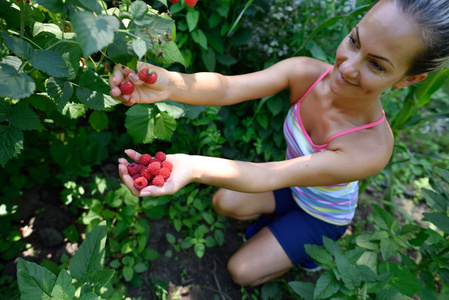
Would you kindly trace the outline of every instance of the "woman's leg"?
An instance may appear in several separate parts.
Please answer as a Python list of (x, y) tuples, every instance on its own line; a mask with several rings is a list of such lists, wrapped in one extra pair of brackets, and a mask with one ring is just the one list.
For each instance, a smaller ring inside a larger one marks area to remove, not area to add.
[(262, 214), (272, 213), (275, 208), (275, 200), (273, 192), (257, 193), (244, 193), (223, 189), (219, 189), (213, 197), (212, 202), (215, 211), (220, 215), (230, 217), (241, 220), (249, 220), (257, 218)]
[(254, 286), (262, 284), (281, 276), (287, 272), (293, 267), (293, 264), (269, 228), (264, 227), (253, 237), (246, 242), (241, 247), (230, 259), (228, 263), (228, 269), (235, 283), (242, 286)]

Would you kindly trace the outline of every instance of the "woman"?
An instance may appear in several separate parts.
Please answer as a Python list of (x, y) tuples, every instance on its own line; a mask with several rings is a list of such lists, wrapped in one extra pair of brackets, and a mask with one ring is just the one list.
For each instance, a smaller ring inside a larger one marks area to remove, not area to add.
[[(282, 61), (262, 71), (238, 76), (224, 76), (214, 73), (181, 74), (150, 66), (158, 75), (157, 82), (151, 86), (140, 82), (133, 71), (117, 66), (110, 80), (111, 94), (126, 105), (137, 103), (151, 103), (167, 99), (196, 105), (222, 106), (265, 97), (289, 88), (291, 107), (284, 125), (284, 133), (288, 146), (285, 161), (258, 163), (235, 161), (217, 158), (179, 154), (167, 156), (174, 166), (172, 176), (163, 187), (150, 186), (140, 191), (133, 187), (133, 182), (127, 171), (128, 162), (123, 158), (119, 160), (119, 172), (122, 179), (134, 195), (153, 196), (172, 194), (193, 181), (221, 187), (212, 199), (214, 208), (218, 214), (242, 220), (259, 219), (247, 232), (250, 237), (230, 259), (228, 269), (234, 281), (241, 286), (261, 284), (282, 275), (295, 265), (309, 266), (312, 262), (304, 249), (304, 244), (321, 244), (323, 235), (337, 241), (353, 218), (358, 196), (357, 181), (373, 175), (382, 170), (389, 160), (393, 150), (393, 137), (378, 96), (389, 88), (400, 89), (425, 79), (428, 73), (445, 63), (448, 56), (448, 1), (428, 0), (380, 0), (352, 30), (338, 48), (334, 66), (311, 58), (297, 57)], [(132, 95), (121, 95), (118, 86), (125, 76), (136, 83), (136, 88)], [(138, 161), (140, 154), (132, 150), (125, 150), (130, 159)], [(147, 67), (140, 63), (139, 68)]]

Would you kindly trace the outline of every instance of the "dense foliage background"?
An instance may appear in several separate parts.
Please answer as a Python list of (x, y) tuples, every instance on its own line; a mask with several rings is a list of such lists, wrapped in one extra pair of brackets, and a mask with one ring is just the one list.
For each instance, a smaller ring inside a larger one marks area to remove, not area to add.
[[(107, 79), (114, 64), (122, 63), (135, 68), (137, 60), (146, 60), (171, 69), (185, 72), (214, 71), (226, 74), (239, 74), (259, 70), (288, 57), (302, 55), (314, 57), (332, 63), (337, 46), (373, 1), (203, 0), (189, 8), (182, 0), (175, 4), (167, 1), (66, 1), (58, 0), (14, 1), (0, 0), (0, 198), (0, 245), (1, 263), (0, 296), (14, 299), (38, 291), (50, 295), (57, 285), (68, 291), (67, 298), (98, 295), (107, 299), (121, 299), (127, 296), (127, 287), (143, 285), (150, 261), (173, 252), (192, 251), (200, 258), (225, 243), (226, 220), (216, 215), (210, 207), (210, 198), (215, 188), (192, 184), (172, 197), (142, 199), (132, 196), (120, 182), (116, 173), (116, 161), (127, 147), (144, 152), (189, 153), (252, 161), (280, 160), (284, 158), (285, 145), (281, 131), (285, 114), (289, 107), (286, 93), (227, 107), (194, 107), (166, 101), (153, 105), (123, 106), (109, 96)], [(360, 202), (375, 202), (372, 215), (363, 226), (354, 224), (354, 232), (337, 243), (325, 241), (325, 247), (310, 247), (309, 252), (326, 271), (313, 286), (297, 280), (288, 283), (282, 282), (252, 291), (254, 297), (266, 299), (285, 299), (286, 295), (309, 298), (407, 299), (418, 296), (422, 299), (442, 299), (449, 295), (449, 243), (448, 192), (449, 146), (448, 133), (449, 69), (443, 68), (421, 84), (394, 93), (387, 91), (381, 98), (396, 137), (395, 153), (390, 163), (382, 173), (361, 183), (361, 190), (378, 191), (377, 199), (361, 198)], [(167, 253), (162, 254), (147, 246), (150, 236), (151, 221), (167, 217), (172, 227), (184, 237), (180, 240), (167, 233)], [(56, 256), (51, 251), (64, 242), (80, 243), (91, 231), (95, 237), (78, 250), (96, 264), (94, 269), (84, 269), (80, 257)], [(404, 199), (413, 206), (425, 206), (424, 221), (396, 208), (396, 198)], [(153, 282), (159, 289), (154, 297), (167, 298), (166, 284)], [(32, 237), (45, 241), (43, 249), (34, 249), (30, 241)], [(11, 265), (19, 270), (20, 293)], [(28, 280), (39, 276), (43, 283), (33, 286)], [(55, 218), (51, 210), (56, 206), (64, 218)], [(35, 261), (49, 271), (45, 271), (25, 261)], [(37, 222), (46, 225), (37, 232)], [(70, 279), (76, 279), (72, 294)], [(242, 292), (242, 299), (249, 295)]]

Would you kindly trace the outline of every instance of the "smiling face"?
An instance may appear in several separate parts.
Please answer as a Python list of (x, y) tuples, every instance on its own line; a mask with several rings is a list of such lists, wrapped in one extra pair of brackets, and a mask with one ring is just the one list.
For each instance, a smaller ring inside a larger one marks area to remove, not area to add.
[(358, 97), (376, 97), (392, 86), (399, 88), (412, 84), (425, 78), (426, 74), (410, 77), (405, 75), (413, 58), (423, 49), (419, 31), (413, 23), (396, 5), (394, 1), (384, 0), (375, 5), (341, 43), (337, 50), (334, 70), (331, 77), (331, 89), (335, 94), (340, 95)]

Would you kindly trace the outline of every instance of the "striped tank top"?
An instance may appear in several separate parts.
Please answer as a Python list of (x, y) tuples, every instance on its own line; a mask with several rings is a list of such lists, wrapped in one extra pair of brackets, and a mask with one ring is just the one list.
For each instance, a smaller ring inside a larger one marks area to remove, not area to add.
[[(357, 204), (358, 196), (358, 181), (326, 186), (302, 187), (290, 187), (293, 197), (297, 203), (304, 211), (317, 218), (326, 222), (337, 225), (346, 225), (350, 223), (354, 215)], [(306, 130), (300, 116), (300, 103), (313, 89), (316, 85), (332, 71), (333, 67), (331, 67), (323, 74), (318, 79), (294, 105), (289, 110), (284, 123), (284, 135), (287, 143), (286, 158), (290, 159), (315, 153), (325, 151), (330, 141), (342, 135), (369, 128), (381, 124), (385, 119), (385, 112), (378, 121), (340, 132), (330, 138), (325, 145), (315, 145)]]

